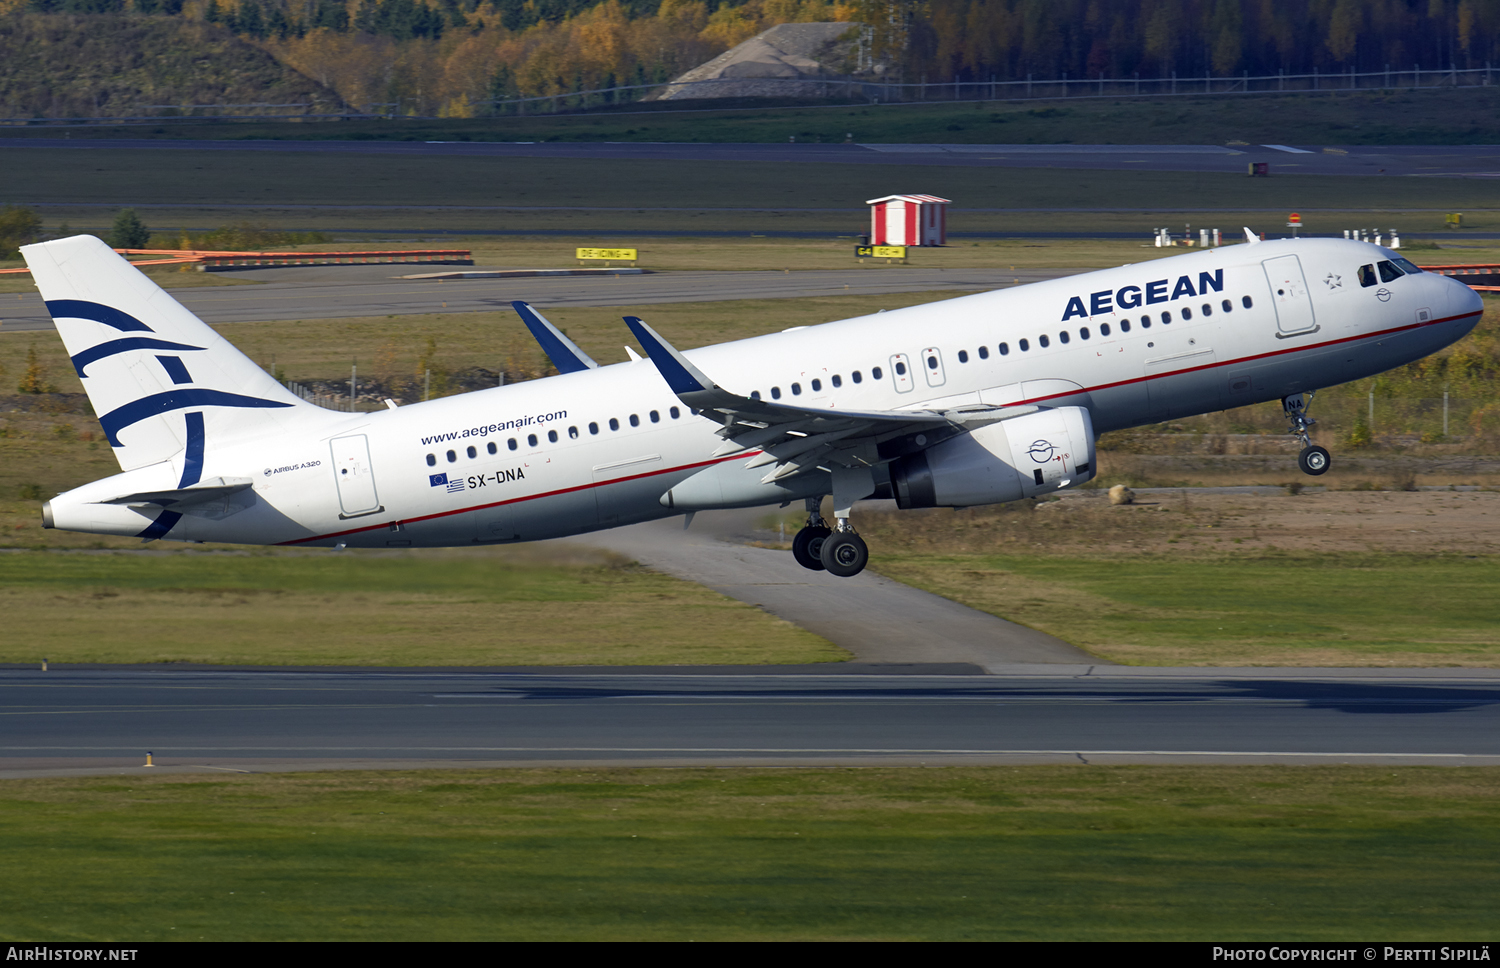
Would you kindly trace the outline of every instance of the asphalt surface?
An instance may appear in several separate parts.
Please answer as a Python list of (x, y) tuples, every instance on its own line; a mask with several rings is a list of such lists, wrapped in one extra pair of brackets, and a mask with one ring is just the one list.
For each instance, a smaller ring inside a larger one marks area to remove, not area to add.
[(67, 148), (77, 150), (227, 151), (232, 152), (383, 154), (467, 157), (729, 162), (758, 162), (961, 167), (1031, 167), (1246, 173), (1248, 162), (1270, 162), (1275, 172), (1354, 175), (1418, 175), (1456, 177), (1490, 177), (1500, 174), (1500, 146), (1136, 145), (771, 144), (425, 142), (281, 141), (170, 141), (143, 139), (0, 138), (0, 148)]
[[(868, 570), (850, 579), (800, 567), (789, 551), (750, 546), (741, 539), (774, 535), (751, 535), (756, 521), (774, 509), (699, 512), (687, 530), (679, 517), (593, 533), (567, 541), (614, 550), (655, 569), (756, 606), (845, 648), (861, 663), (969, 663), (987, 670), (1014, 664), (1106, 664), (1060, 639), (882, 577)], [(857, 505), (852, 519), (857, 527), (860, 509)], [(871, 557), (878, 558), (880, 549), (874, 546)]]
[(419, 670), (257, 671), (56, 670), (0, 672), (0, 777), (142, 771), (149, 751), (159, 770), (204, 771), (572, 764), (655, 765), (748, 765), (1084, 763), (1318, 763), (1500, 765), (1500, 677), (1451, 679), (1435, 674), (1288, 673), (1269, 670), (1101, 670), (1017, 667), (997, 675), (867, 674), (873, 667), (823, 674), (813, 667), (793, 674), (644, 669), (626, 674)]
[[(392, 276), (441, 271), (448, 267), (419, 264), (257, 270), (243, 275), (260, 284), (171, 289), (173, 297), (209, 324), (292, 319), (322, 319), (436, 313), (511, 311), (512, 300), (525, 300), (539, 307), (560, 306), (596, 307), (860, 294), (875, 295), (927, 291), (976, 292), (1060, 277), (1083, 270), (940, 269), (877, 265), (842, 270), (776, 271), (691, 271), (625, 275), (446, 280), (402, 280)], [(38, 293), (0, 294), (0, 332), (52, 330), (53, 326)]]

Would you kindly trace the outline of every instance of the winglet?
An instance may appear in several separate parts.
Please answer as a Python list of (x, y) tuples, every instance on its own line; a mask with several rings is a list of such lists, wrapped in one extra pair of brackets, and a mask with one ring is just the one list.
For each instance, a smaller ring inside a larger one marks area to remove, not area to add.
[(719, 387), (643, 321), (639, 317), (629, 316), (623, 319), (674, 393), (692, 408), (703, 409), (726, 400), (738, 398)]
[(558, 329), (527, 303), (523, 301), (513, 301), (512, 305), (559, 373), (568, 373), (597, 368), (598, 364)]
[(1244, 231), (1246, 239), (1249, 244), (1255, 244), (1260, 241), (1259, 237), (1248, 227), (1244, 227)]

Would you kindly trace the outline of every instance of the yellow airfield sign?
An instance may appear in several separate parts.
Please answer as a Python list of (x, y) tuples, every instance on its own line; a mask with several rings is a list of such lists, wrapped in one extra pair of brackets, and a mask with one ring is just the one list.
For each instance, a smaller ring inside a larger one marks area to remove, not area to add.
[(581, 260), (636, 261), (638, 250), (634, 248), (617, 248), (613, 249), (601, 248), (576, 248), (576, 259)]
[(896, 259), (905, 259), (907, 255), (907, 246), (856, 246), (856, 257), (866, 257)]

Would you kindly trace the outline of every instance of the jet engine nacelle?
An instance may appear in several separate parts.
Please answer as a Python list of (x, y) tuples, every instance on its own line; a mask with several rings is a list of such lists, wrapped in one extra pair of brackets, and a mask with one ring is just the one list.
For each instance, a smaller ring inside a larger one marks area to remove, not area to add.
[(899, 508), (956, 507), (1001, 503), (1034, 496), (1086, 481), (1095, 475), (1094, 438), (1089, 410), (1077, 406), (1044, 410), (994, 423), (890, 463), (892, 486)]

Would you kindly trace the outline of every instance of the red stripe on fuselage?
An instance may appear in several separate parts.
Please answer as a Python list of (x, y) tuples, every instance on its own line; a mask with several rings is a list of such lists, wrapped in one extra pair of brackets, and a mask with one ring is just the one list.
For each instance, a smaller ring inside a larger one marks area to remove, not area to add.
[(738, 459), (748, 458), (760, 453), (758, 449), (720, 458), (655, 470), (649, 472), (553, 490), (480, 505), (444, 511), (412, 518), (403, 518), (344, 531), (281, 542), (277, 545), (293, 545), (341, 537), (354, 534), (388, 528), (394, 523), (410, 524), (512, 504), (554, 496), (686, 470), (703, 467)]
[(1008, 406), (1037, 403), (1042, 401), (1119, 387), (1207, 369), (1239, 365), (1259, 360), (1288, 355), (1350, 342), (1376, 338), (1409, 331), (1425, 327), (1482, 315), (1482, 311), (1388, 329), (1372, 333), (1358, 335), (1228, 360), (1138, 377), (1106, 384), (1032, 398), (1027, 398), (1004, 404)]
[[(1481, 311), (1332, 340), (1161, 373), (1070, 391), (1014, 401), (1005, 406), (1027, 404), (1119, 387), (1212, 368), (1230, 366), (1362, 340), (1386, 336), (1482, 315)], [(594, 482), (486, 504), (440, 512), (409, 519), (396, 519), (404, 524), (410, 524), (614, 484), (711, 465), (755, 455), (761, 451), (747, 451), (733, 455), (600, 482)], [(322, 535), (282, 542), (278, 545), (293, 545), (330, 539), (389, 527), (395, 520), (383, 523)]]

